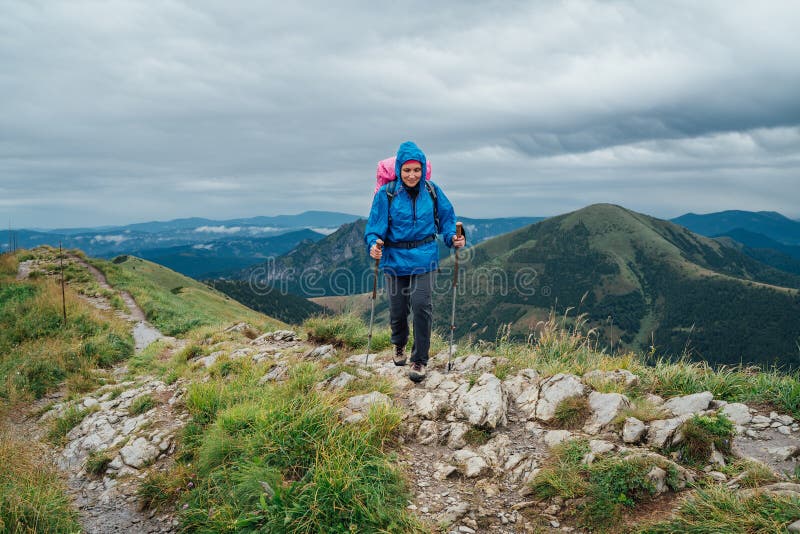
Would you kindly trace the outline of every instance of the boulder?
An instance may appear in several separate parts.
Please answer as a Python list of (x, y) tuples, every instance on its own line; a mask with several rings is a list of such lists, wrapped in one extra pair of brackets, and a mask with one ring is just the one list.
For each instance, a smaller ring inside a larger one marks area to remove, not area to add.
[(556, 408), (560, 402), (568, 398), (583, 396), (586, 390), (586, 388), (577, 376), (569, 374), (558, 374), (543, 382), (540, 388), (539, 397), (535, 410), (536, 418), (547, 423), (554, 418)]
[(465, 448), (454, 453), (452, 459), (453, 463), (457, 465), (464, 476), (468, 478), (474, 478), (486, 473), (490, 470), (489, 466), (485, 460), (474, 451)]
[(347, 402), (347, 408), (355, 412), (361, 412), (368, 411), (372, 406), (381, 405), (391, 406), (392, 402), (390, 397), (378, 391), (374, 391), (370, 393), (356, 396), (349, 398)]
[(417, 433), (417, 441), (423, 445), (428, 445), (436, 443), (439, 437), (438, 424), (434, 421), (423, 421), (421, 424)]
[(708, 391), (704, 392), (671, 398), (664, 403), (663, 407), (671, 411), (675, 416), (692, 415), (708, 409), (710, 403), (713, 399), (713, 394)]
[(487, 372), (491, 370), (494, 364), (491, 358), (482, 356), (478, 354), (472, 354), (462, 357), (458, 357), (453, 360), (453, 369), (461, 373), (478, 371)]
[(647, 436), (647, 444), (648, 446), (662, 449), (671, 444), (676, 432), (688, 417), (676, 417), (670, 419), (651, 421)]
[(463, 448), (467, 445), (465, 437), (470, 428), (467, 424), (459, 422), (451, 423), (449, 433), (447, 445), (450, 448), (455, 450)]
[(625, 421), (623, 428), (622, 436), (625, 443), (634, 444), (640, 442), (647, 430), (646, 424), (634, 417), (628, 417)]
[(591, 411), (591, 415), (584, 427), (584, 431), (589, 434), (597, 434), (611, 423), (619, 414), (623, 410), (631, 406), (627, 396), (617, 393), (600, 393), (595, 391), (590, 394), (588, 398), (589, 407)]
[(124, 463), (129, 466), (134, 468), (139, 469), (152, 462), (157, 458), (160, 453), (159, 448), (151, 443), (143, 437), (138, 437), (131, 443), (123, 447), (120, 451), (120, 455)]
[(426, 419), (433, 420), (439, 419), (449, 412), (451, 407), (449, 394), (445, 391), (434, 390), (436, 391), (415, 390), (410, 396), (412, 413)]
[(572, 433), (568, 430), (550, 430), (545, 433), (544, 438), (544, 442), (550, 449), (568, 440), (572, 439)]
[(722, 407), (721, 412), (724, 415), (736, 425), (748, 425), (752, 419), (749, 408), (748, 406), (742, 403), (729, 403)]
[(489, 428), (495, 428), (506, 423), (507, 403), (506, 394), (499, 379), (491, 373), (484, 373), (472, 388), (465, 392), (459, 389), (460, 394), (458, 402), (458, 413), (466, 419), (471, 425)]

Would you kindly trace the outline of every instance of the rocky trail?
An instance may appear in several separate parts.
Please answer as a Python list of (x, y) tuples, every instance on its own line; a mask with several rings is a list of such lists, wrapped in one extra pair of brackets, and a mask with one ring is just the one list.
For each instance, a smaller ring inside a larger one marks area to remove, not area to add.
[[(407, 368), (393, 365), (390, 354), (339, 356), (335, 347), (305, 342), (294, 331), (274, 331), (240, 342), (225, 341), (208, 347), (204, 355), (190, 360), (190, 365), (210, 369), (220, 357), (270, 363), (261, 383), (287, 379), (290, 357), (318, 362), (325, 371), (343, 366), (347, 369), (315, 385), (317, 389), (343, 394), (354, 380), (373, 377), (388, 380), (394, 388), (392, 397), (378, 391), (348, 397), (339, 415), (343, 425), (363, 420), (373, 405), (384, 404), (403, 407), (404, 417), (396, 453), (414, 494), (407, 506), (436, 533), (473, 533), (584, 532), (576, 524), (574, 512), (586, 499), (538, 498), (532, 494), (531, 481), (549, 463), (552, 449), (567, 440), (585, 439), (590, 450), (583, 459), (585, 465), (612, 456), (623, 461), (645, 461), (653, 464), (647, 476), (659, 496), (651, 507), (652, 513), (664, 519), (693, 484), (716, 484), (745, 495), (754, 490), (741, 484), (741, 477), (723, 473), (734, 458), (749, 458), (774, 472), (775, 480), (757, 490), (800, 497), (800, 487), (794, 477), (800, 450), (800, 425), (791, 416), (739, 403), (726, 403), (707, 391), (665, 399), (647, 394), (647, 402), (658, 409), (660, 416), (646, 422), (627, 415), (634, 399), (611, 390), (637, 387), (640, 378), (626, 369), (594, 370), (581, 376), (566, 374), (543, 376), (534, 369), (524, 369), (507, 376), (498, 371), (497, 359), (474, 353), (456, 358), (453, 371), (445, 373), (446, 352), (432, 357), (427, 379), (415, 385), (406, 378)], [(167, 512), (140, 512), (135, 494), (138, 486), (149, 470), (169, 468), (175, 448), (175, 437), (188, 418), (180, 403), (186, 387), (181, 379), (170, 385), (149, 376), (124, 382), (125, 368), (114, 370), (121, 383), (103, 387), (75, 402), (90, 413), (68, 434), (65, 449), (51, 452), (54, 460), (64, 472), (87, 532), (173, 532), (178, 522)], [(684, 424), (698, 414), (711, 416), (721, 412), (735, 425), (730, 456), (713, 449), (706, 462), (690, 467), (669, 451), (682, 443)], [(586, 418), (573, 429), (560, 428), (556, 414), (559, 404), (570, 399), (585, 399)], [(28, 420), (26, 430), (41, 438), (49, 420), (67, 410), (67, 403), (55, 405), (40, 418)], [(86, 473), (87, 457), (97, 450), (105, 451), (107, 464), (99, 476)], [(164, 359), (182, 347), (182, 340), (166, 339)], [(134, 325), (145, 322), (135, 303), (126, 299)], [(243, 323), (227, 329), (244, 331), (252, 327)], [(153, 405), (139, 413), (143, 398)], [(97, 306), (110, 305), (106, 301), (94, 299)]]
[[(143, 512), (136, 497), (139, 485), (150, 469), (166, 469), (175, 450), (174, 437), (189, 418), (177, 403), (185, 391), (179, 380), (170, 386), (149, 376), (124, 381), (128, 368), (123, 364), (112, 369), (112, 375), (121, 382), (103, 387), (74, 402), (62, 402), (64, 391), (56, 392), (35, 403), (19, 421), (23, 430), (43, 451), (43, 455), (58, 466), (65, 476), (69, 492), (80, 515), (81, 523), (86, 533), (132, 532), (151, 533), (174, 532), (178, 523), (170, 513)], [(142, 310), (128, 292), (118, 292), (128, 310), (117, 310), (116, 314), (130, 322), (137, 353), (159, 338), (167, 341), (166, 357), (183, 347), (184, 341), (167, 337), (146, 321)], [(63, 449), (55, 450), (45, 442), (45, 436), (52, 420), (71, 409), (85, 410), (89, 415), (66, 435), (67, 442)], [(80, 258), (72, 256), (65, 259), (79, 264), (92, 274), (101, 288), (114, 291), (100, 271)], [(114, 308), (105, 297), (80, 295), (96, 308), (107, 311)], [(26, 279), (37, 265), (34, 259), (20, 263), (18, 279)], [(90, 458), (108, 465), (98, 475), (88, 472)], [(136, 405), (147, 409), (139, 414), (131, 408)]]

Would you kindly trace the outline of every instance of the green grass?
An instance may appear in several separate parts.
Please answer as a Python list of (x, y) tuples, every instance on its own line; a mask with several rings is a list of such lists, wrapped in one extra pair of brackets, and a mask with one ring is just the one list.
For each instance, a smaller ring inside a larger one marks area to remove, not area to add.
[(556, 407), (554, 414), (554, 421), (559, 428), (576, 429), (583, 426), (591, 413), (587, 397), (570, 397), (561, 401)]
[(621, 518), (623, 510), (650, 499), (655, 495), (656, 488), (646, 476), (655, 465), (667, 471), (666, 483), (672, 490), (677, 489), (677, 478), (675, 468), (665, 460), (660, 462), (656, 458), (642, 457), (603, 456), (587, 466), (582, 461), (590, 449), (587, 440), (570, 440), (553, 449), (550, 460), (539, 471), (532, 482), (533, 493), (538, 497), (544, 499), (558, 496), (565, 499), (582, 498), (583, 502), (577, 506), (577, 517), (580, 525), (593, 531), (605, 531), (615, 528)]
[(152, 396), (147, 394), (135, 398), (129, 407), (128, 412), (130, 416), (137, 416), (142, 414), (148, 411), (156, 406), (156, 403)]
[(11, 403), (41, 397), (58, 386), (64, 379), (70, 379), (70, 390), (77, 392), (86, 391), (98, 382), (98, 376), (92, 376), (91, 370), (96, 367), (109, 367), (133, 354), (133, 342), (127, 323), (110, 315), (99, 312), (77, 297), (72, 289), (68, 287), (66, 293), (67, 324), (63, 324), (61, 287), (53, 281), (45, 278), (29, 281), (16, 281), (9, 272), (15, 263), (6, 255), (2, 263), (5, 274), (0, 275), (0, 401)]
[(491, 438), (491, 430), (475, 427), (471, 427), (464, 435), (464, 439), (467, 444), (471, 446), (480, 446), (486, 444)]
[(680, 430), (684, 438), (677, 447), (681, 460), (690, 464), (700, 466), (707, 463), (714, 448), (727, 456), (730, 456), (734, 433), (733, 423), (722, 414), (708, 416), (702, 415), (696, 415), (684, 423)]
[(737, 482), (741, 488), (754, 488), (774, 482), (778, 482), (779, 478), (774, 471), (765, 464), (745, 458), (746, 459), (737, 459), (729, 463), (725, 466), (720, 466), (719, 470), (731, 478), (740, 477)]
[(98, 476), (104, 473), (108, 465), (112, 460), (111, 456), (104, 451), (92, 451), (87, 457), (84, 465), (86, 472), (92, 475)]
[[(117, 289), (128, 291), (143, 310), (149, 321), (165, 334), (175, 336), (185, 334), (208, 325), (221, 328), (240, 321), (245, 321), (264, 331), (287, 327), (285, 324), (250, 309), (203, 284), (154, 263), (132, 256), (126, 256), (124, 261), (110, 261), (91, 259), (91, 263), (104, 272), (110, 284)], [(180, 291), (172, 292), (177, 287), (181, 287)]]
[(746, 534), (768, 534), (786, 532), (786, 526), (800, 518), (800, 499), (791, 497), (757, 494), (751, 497), (742, 497), (736, 492), (723, 487), (709, 487), (684, 500), (672, 518), (668, 520), (640, 527), (639, 532), (643, 534), (676, 534), (680, 533), (697, 534), (715, 533)]
[(84, 409), (77, 408), (76, 406), (70, 406), (65, 410), (61, 416), (57, 417), (52, 421), (50, 430), (48, 431), (47, 438), (51, 443), (58, 445), (63, 445), (66, 439), (66, 435), (75, 427), (82, 422), (86, 416), (96, 410)]
[(78, 514), (71, 506), (61, 478), (55, 469), (47, 462), (36, 456), (34, 450), (29, 443), (16, 441), (8, 436), (0, 434), (0, 463), (3, 467), (0, 471), (0, 532), (19, 533), (43, 533), (68, 534), (80, 532), (81, 528), (78, 522)]
[[(308, 533), (317, 532), (423, 532), (422, 528), (405, 508), (410, 493), (391, 453), (403, 418), (398, 408), (384, 407), (372, 409), (364, 421), (354, 425), (342, 425), (336, 413), (345, 396), (315, 391), (313, 386), (326, 376), (316, 362), (301, 362), (291, 366), (286, 382), (259, 386), (258, 382), (267, 365), (245, 363), (227, 376), (217, 375), (202, 383), (190, 383), (184, 402), (192, 417), (183, 434), (178, 465), (173, 473), (156, 476), (147, 483), (144, 499), (154, 505), (161, 505), (158, 495), (167, 494), (180, 502), (182, 527), (187, 530), (202, 532), (243, 531)], [(186, 474), (191, 469), (191, 487), (187, 487)]]
[[(368, 337), (368, 326), (357, 316), (353, 314), (346, 314), (333, 316), (314, 316), (308, 319), (303, 323), (303, 327), (308, 333), (310, 339), (320, 343), (327, 343), (351, 349), (357, 349), (366, 348)], [(389, 328), (380, 328), (374, 327), (370, 351), (380, 351), (391, 346)]]

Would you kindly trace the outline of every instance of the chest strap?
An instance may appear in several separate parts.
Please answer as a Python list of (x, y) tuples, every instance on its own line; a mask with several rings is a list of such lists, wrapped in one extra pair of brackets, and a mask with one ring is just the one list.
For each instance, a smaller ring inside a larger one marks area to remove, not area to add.
[(394, 242), (386, 241), (384, 244), (385, 247), (393, 248), (412, 249), (429, 243), (435, 241), (436, 238), (435, 233), (423, 239), (418, 241), (412, 241)]

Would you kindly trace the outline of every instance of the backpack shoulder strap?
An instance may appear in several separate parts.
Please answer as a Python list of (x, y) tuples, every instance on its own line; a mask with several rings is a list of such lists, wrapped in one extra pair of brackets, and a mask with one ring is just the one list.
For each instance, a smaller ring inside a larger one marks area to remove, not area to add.
[[(434, 222), (437, 233), (440, 233), (440, 223), (438, 211), (438, 199), (435, 187), (431, 181), (425, 179), (425, 186), (433, 201)], [(391, 205), (393, 200), (396, 195), (397, 180), (389, 182), (386, 186), (386, 192), (388, 204), (388, 224), (391, 225)]]
[(395, 179), (387, 184), (385, 190), (387, 197), (388, 206), (387, 208), (388, 216), (387, 214), (388, 225), (391, 225), (391, 208), (392, 202), (396, 194), (397, 180)]
[(433, 201), (433, 206), (434, 218), (435, 226), (437, 233), (441, 233), (440, 228), (440, 224), (438, 210), (438, 199), (435, 187), (433, 183), (426, 179), (425, 183), (426, 187)]

